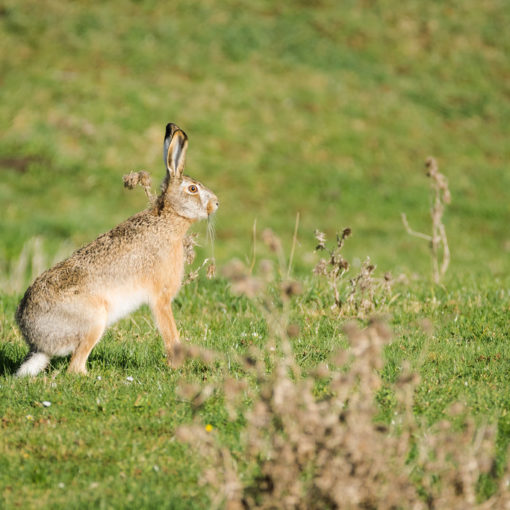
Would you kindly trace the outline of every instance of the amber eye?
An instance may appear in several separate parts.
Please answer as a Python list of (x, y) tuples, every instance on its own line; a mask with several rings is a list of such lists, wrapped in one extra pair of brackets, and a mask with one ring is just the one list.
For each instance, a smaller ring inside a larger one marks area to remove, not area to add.
[(195, 193), (199, 190), (198, 189), (196, 185), (191, 185), (188, 187), (188, 191), (191, 193)]

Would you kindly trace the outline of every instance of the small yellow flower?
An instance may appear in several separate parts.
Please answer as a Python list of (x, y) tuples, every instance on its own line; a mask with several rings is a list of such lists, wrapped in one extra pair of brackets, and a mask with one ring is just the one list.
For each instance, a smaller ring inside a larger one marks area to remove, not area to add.
[(26, 418), (28, 421), (33, 421), (34, 419), (35, 418), (31, 415), (27, 415)]
[(207, 432), (211, 432), (213, 430), (213, 426), (211, 424), (207, 424), (205, 427), (205, 429)]

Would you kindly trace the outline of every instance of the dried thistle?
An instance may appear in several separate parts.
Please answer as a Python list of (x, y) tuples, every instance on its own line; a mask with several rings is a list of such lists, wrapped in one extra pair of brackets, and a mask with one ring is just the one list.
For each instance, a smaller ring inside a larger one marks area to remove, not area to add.
[(426, 159), (426, 166), (427, 170), (426, 175), (431, 178), (431, 186), (434, 193), (434, 198), (430, 213), (432, 221), (432, 234), (430, 235), (415, 231), (410, 228), (405, 212), (401, 214), (402, 220), (406, 230), (410, 235), (429, 241), (431, 248), (431, 253), (433, 264), (433, 274), (435, 283), (440, 283), (448, 268), (450, 261), (450, 254), (445, 227), (442, 221), (445, 205), (451, 203), (451, 195), (448, 186), (448, 182), (445, 176), (439, 172), (437, 162), (432, 156)]
[(216, 275), (216, 267), (214, 259), (210, 261), (210, 262), (207, 269), (206, 276), (209, 279), (213, 279)]
[(302, 294), (303, 291), (301, 283), (295, 280), (288, 280), (290, 281), (285, 281), (281, 283), (280, 287), (282, 296), (287, 298), (298, 295)]
[(391, 280), (384, 278), (381, 280), (376, 280), (372, 275), (375, 270), (375, 266), (371, 262), (368, 256), (367, 259), (362, 263), (359, 274), (349, 281), (351, 289), (345, 302), (355, 311), (363, 314), (372, 313), (375, 309), (375, 295), (381, 283), (383, 287), (388, 288)]
[(313, 273), (317, 275), (323, 276), (327, 276), (328, 274), (328, 262), (324, 259), (320, 259), (319, 261), (313, 270)]
[(299, 336), (300, 334), (300, 330), (299, 325), (295, 324), (289, 324), (289, 326), (287, 328), (287, 336), (290, 338), (294, 338)]
[[(206, 277), (210, 279), (214, 278), (216, 274), (216, 267), (214, 258), (206, 258), (199, 267), (189, 271), (185, 276), (183, 283), (185, 286), (198, 278), (201, 270), (205, 267), (207, 267), (206, 273)], [(190, 266), (194, 261), (196, 257), (195, 246), (199, 246), (197, 239), (197, 233), (187, 234), (183, 240), (184, 255), (185, 263)]]
[(258, 267), (260, 273), (262, 278), (266, 281), (270, 281), (274, 278), (274, 274), (275, 268), (273, 261), (268, 259), (262, 259), (259, 264)]
[(135, 188), (138, 184), (142, 187), (150, 203), (154, 203), (157, 197), (151, 190), (152, 183), (151, 178), (149, 173), (145, 171), (139, 171), (137, 172), (131, 172), (123, 176), (123, 182), (125, 187), (131, 190)]
[(221, 268), (221, 272), (222, 276), (231, 281), (237, 281), (242, 279), (246, 277), (249, 273), (249, 271), (241, 260), (235, 258), (231, 260)]
[(325, 244), (326, 242), (326, 234), (317, 229), (314, 231), (314, 235), (318, 243), (315, 249), (316, 250), (325, 250), (326, 248)]
[(172, 363), (173, 368), (179, 368), (189, 359), (198, 359), (208, 365), (214, 362), (217, 358), (217, 356), (214, 352), (201, 347), (184, 343), (177, 343), (174, 348)]
[[(210, 260), (211, 259), (207, 258), (202, 262), (202, 264), (195, 269), (188, 272), (183, 280), (183, 285), (187, 285), (189, 284), (198, 278), (202, 269), (210, 264)], [(208, 277), (209, 270), (207, 270), (206, 276)]]
[(249, 276), (247, 276), (232, 283), (231, 288), (232, 292), (237, 295), (244, 295), (249, 298), (253, 298), (262, 294), (265, 288), (265, 283), (260, 278)]
[(316, 229), (315, 237), (319, 242), (316, 250), (329, 252), (329, 259), (321, 258), (313, 270), (314, 274), (326, 278), (333, 292), (334, 302), (330, 309), (338, 311), (345, 315), (353, 315), (366, 316), (382, 306), (391, 292), (392, 279), (388, 272), (383, 279), (373, 277), (375, 266), (367, 259), (360, 268), (360, 273), (348, 281), (344, 277), (350, 269), (350, 263), (341, 255), (346, 240), (352, 233), (351, 228), (345, 228), (336, 235), (336, 244), (330, 249), (326, 246), (324, 234)]
[[(237, 417), (247, 395), (253, 403), (244, 413), (246, 427), (241, 437), (241, 450), (234, 456), (223, 446), (212, 428), (199, 422), (179, 428), (175, 436), (197, 448), (208, 461), (202, 480), (210, 488), (211, 508), (264, 509), (374, 508), (385, 510), (400, 508), (426, 509), (437, 508), (463, 509), (477, 507), (476, 489), (480, 474), (491, 471), (494, 457), (495, 428), (489, 427), (475, 428), (473, 420), (467, 420), (459, 432), (455, 432), (448, 421), (438, 423), (432, 432), (424, 433), (423, 426), (412, 414), (412, 399), (419, 379), (407, 364), (394, 388), (398, 399), (402, 404), (394, 427), (373, 421), (378, 410), (373, 401), (381, 385), (382, 350), (391, 339), (391, 331), (381, 319), (374, 319), (365, 330), (350, 322), (344, 328), (352, 348), (340, 351), (327, 363), (323, 363), (307, 375), (303, 374), (289, 351), (276, 361), (273, 371), (268, 373), (257, 352), (242, 366), (257, 379), (255, 388), (228, 377), (214, 389), (223, 394), (229, 417)], [(209, 384), (204, 389), (204, 396), (197, 394), (197, 386), (184, 386), (179, 392), (196, 411), (213, 393)], [(507, 490), (502, 487), (490, 500), (481, 504), (480, 508), (508, 508), (510, 498)], [(319, 379), (330, 379), (330, 392), (317, 401), (313, 393), (314, 384)], [(348, 371), (335, 369), (336, 361), (350, 366)], [(451, 410), (461, 420), (463, 408)], [(408, 457), (412, 448), (415, 452), (414, 460)]]
[[(244, 295), (249, 298), (254, 298), (262, 294), (264, 291), (271, 278), (267, 278), (267, 273), (265, 278), (261, 278), (256, 276), (252, 276), (249, 269), (238, 259), (233, 259), (223, 267), (221, 272), (223, 276), (231, 282), (231, 290), (234, 295)], [(272, 264), (270, 268), (266, 263), (264, 265), (266, 270), (272, 269)]]
[(184, 252), (185, 263), (189, 265), (193, 263), (195, 259), (196, 255), (194, 247), (198, 246), (197, 239), (197, 233), (193, 233), (185, 236), (183, 240), (183, 244)]
[(276, 235), (271, 229), (267, 228), (263, 230), (262, 235), (262, 240), (267, 247), (274, 253), (278, 254), (282, 252), (282, 247), (280, 239)]

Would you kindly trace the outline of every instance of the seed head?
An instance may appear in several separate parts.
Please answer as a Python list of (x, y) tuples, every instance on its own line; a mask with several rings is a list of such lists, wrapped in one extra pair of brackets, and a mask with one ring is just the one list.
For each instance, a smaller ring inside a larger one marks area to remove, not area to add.
[(280, 240), (272, 230), (266, 227), (262, 233), (262, 239), (264, 243), (272, 252), (276, 253), (280, 253), (282, 249), (281, 242)]
[(284, 296), (289, 297), (290, 297), (302, 294), (302, 288), (301, 284), (297, 281), (293, 280), (289, 281), (282, 282), (281, 286), (281, 290)]
[(324, 259), (320, 259), (320, 260), (315, 267), (313, 271), (314, 274), (319, 275), (326, 276), (328, 273), (327, 269), (328, 265), (328, 262)]
[(216, 273), (216, 266), (214, 260), (209, 264), (207, 271), (206, 276), (208, 279), (211, 279), (215, 277)]
[(196, 255), (194, 248), (198, 244), (196, 240), (198, 234), (195, 233), (188, 235), (184, 238), (183, 243), (184, 252), (185, 260), (186, 264), (192, 264), (195, 259)]
[(287, 334), (289, 338), (293, 338), (298, 337), (300, 333), (300, 329), (298, 325), (296, 324), (289, 324), (289, 326), (287, 328)]
[(151, 190), (152, 183), (151, 178), (149, 173), (145, 171), (141, 171), (137, 172), (131, 172), (123, 176), (123, 182), (125, 187), (129, 189), (134, 189), (138, 184), (143, 188), (146, 195), (150, 201), (154, 201), (155, 197)]
[(316, 250), (322, 250), (326, 249), (325, 243), (326, 241), (326, 234), (322, 232), (317, 229), (315, 229), (314, 234), (315, 237), (318, 242), (318, 244), (315, 249)]

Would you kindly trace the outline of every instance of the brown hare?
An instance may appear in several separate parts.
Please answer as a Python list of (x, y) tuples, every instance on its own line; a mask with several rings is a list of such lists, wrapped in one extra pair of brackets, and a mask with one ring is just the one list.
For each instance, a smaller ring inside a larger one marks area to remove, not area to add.
[(166, 166), (166, 174), (160, 195), (149, 208), (133, 216), (40, 275), (26, 291), (17, 309), (16, 320), (31, 351), (17, 372), (18, 376), (33, 376), (45, 369), (52, 357), (72, 354), (69, 371), (85, 374), (87, 358), (107, 327), (145, 303), (149, 304), (164, 341), (168, 362), (171, 366), (174, 347), (179, 341), (179, 335), (172, 312), (171, 303), (181, 285), (184, 269), (183, 239), (192, 222), (207, 218), (217, 210), (219, 203), (215, 194), (196, 180), (183, 175), (187, 144), (187, 135), (176, 124), (167, 124), (164, 142), (164, 159)]

